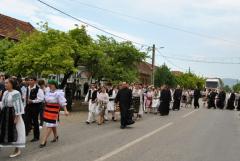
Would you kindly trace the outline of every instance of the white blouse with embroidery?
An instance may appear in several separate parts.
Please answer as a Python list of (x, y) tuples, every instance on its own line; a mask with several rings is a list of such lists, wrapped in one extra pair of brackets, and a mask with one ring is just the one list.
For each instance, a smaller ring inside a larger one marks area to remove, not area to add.
[(9, 91), (5, 91), (3, 95), (1, 104), (0, 105), (1, 109), (5, 107), (14, 107), (15, 113), (15, 115), (20, 115), (24, 114), (24, 106), (23, 104), (21, 95), (19, 91), (15, 90), (14, 90), (10, 92)]
[(45, 95), (45, 103), (55, 103), (59, 104), (62, 108), (63, 107), (67, 105), (67, 101), (64, 95), (64, 92), (60, 90), (55, 90), (57, 91), (47, 91)]

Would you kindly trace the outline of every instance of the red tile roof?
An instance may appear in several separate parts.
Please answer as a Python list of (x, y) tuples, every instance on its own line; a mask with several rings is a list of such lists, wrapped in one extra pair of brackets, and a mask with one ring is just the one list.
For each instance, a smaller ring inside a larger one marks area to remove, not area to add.
[(24, 32), (29, 33), (33, 31), (34, 29), (34, 28), (30, 23), (19, 20), (2, 14), (0, 14), (0, 36), (3, 37), (7, 37), (11, 39), (18, 40), (20, 35), (19, 30)]
[[(140, 74), (151, 75), (152, 73), (152, 64), (151, 64), (147, 62), (141, 62), (139, 63), (138, 63), (137, 67)], [(157, 66), (154, 67), (157, 68)]]
[(138, 70), (138, 71), (140, 74), (151, 75), (152, 69), (151, 65), (148, 63), (144, 62), (140, 62), (140, 64), (139, 62), (137, 66)]

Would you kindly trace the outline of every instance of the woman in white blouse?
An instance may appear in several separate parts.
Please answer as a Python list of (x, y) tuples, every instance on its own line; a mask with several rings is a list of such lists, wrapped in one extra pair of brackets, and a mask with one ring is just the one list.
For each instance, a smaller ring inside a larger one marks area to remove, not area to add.
[(45, 97), (45, 106), (43, 116), (44, 123), (46, 128), (42, 141), (40, 145), (40, 148), (42, 148), (46, 146), (47, 140), (51, 133), (53, 132), (54, 138), (51, 142), (53, 143), (54, 142), (58, 141), (57, 127), (58, 125), (59, 116), (60, 108), (63, 108), (64, 110), (64, 114), (67, 115), (69, 114), (66, 107), (67, 102), (64, 96), (64, 92), (60, 90), (57, 89), (58, 84), (57, 81), (53, 80), (49, 80), (48, 83), (50, 90), (51, 91), (46, 92)]
[(19, 91), (16, 90), (17, 84), (18, 83), (14, 80), (12, 79), (8, 79), (5, 81), (5, 85), (6, 91), (4, 92), (1, 104), (0, 121), (0, 147), (15, 147), (15, 148), (14, 152), (9, 156), (12, 158), (18, 156), (22, 153), (21, 152), (19, 148), (21, 148), (25, 147), (26, 138), (25, 135), (25, 127), (24, 122), (22, 118), (22, 114), (24, 114), (24, 108), (21, 95)]

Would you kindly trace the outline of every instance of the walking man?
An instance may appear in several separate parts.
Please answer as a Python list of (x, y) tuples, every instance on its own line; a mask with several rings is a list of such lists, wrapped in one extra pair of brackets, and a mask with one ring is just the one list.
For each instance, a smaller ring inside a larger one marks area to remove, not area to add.
[(131, 91), (128, 87), (128, 84), (125, 82), (122, 83), (122, 87), (119, 91), (116, 97), (116, 103), (119, 103), (120, 108), (121, 120), (121, 127), (119, 128), (123, 129), (126, 128), (127, 125), (130, 125), (135, 123), (132, 119), (132, 114), (131, 116), (130, 110), (132, 103), (132, 89)]
[(31, 142), (35, 142), (38, 141), (40, 136), (39, 125), (38, 117), (40, 112), (41, 105), (44, 100), (44, 93), (42, 89), (37, 85), (37, 81), (36, 77), (31, 77), (29, 80), (29, 87), (27, 88), (26, 103), (27, 101), (26, 112), (26, 133), (27, 136), (33, 125), (34, 129), (33, 128), (34, 133), (34, 137), (31, 141)]

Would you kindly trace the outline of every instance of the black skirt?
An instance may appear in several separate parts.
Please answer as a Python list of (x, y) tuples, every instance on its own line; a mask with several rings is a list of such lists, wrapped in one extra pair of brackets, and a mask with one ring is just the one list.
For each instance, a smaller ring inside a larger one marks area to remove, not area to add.
[(5, 144), (8, 145), (9, 143), (16, 142), (17, 140), (17, 133), (16, 126), (14, 122), (15, 116), (15, 112), (14, 107), (5, 107), (1, 110), (0, 115), (0, 144), (5, 145)]
[(139, 113), (140, 103), (140, 97), (133, 97), (133, 105), (134, 113)]

